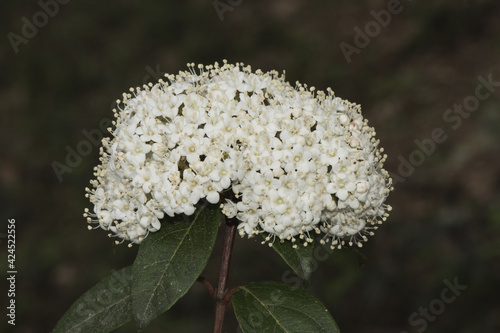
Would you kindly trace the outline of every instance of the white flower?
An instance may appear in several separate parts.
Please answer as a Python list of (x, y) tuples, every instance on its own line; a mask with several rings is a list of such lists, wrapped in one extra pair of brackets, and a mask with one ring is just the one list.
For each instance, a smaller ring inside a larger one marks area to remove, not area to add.
[(200, 155), (205, 155), (209, 140), (205, 138), (195, 135), (191, 136), (181, 136), (179, 144), (179, 151), (182, 156), (185, 156), (188, 163), (192, 163), (200, 159)]
[(132, 183), (136, 186), (142, 187), (144, 193), (149, 193), (153, 186), (160, 183), (160, 177), (156, 174), (156, 170), (149, 165), (145, 167), (141, 167), (137, 169), (137, 175), (133, 178)]
[(266, 242), (288, 240), (305, 244), (313, 241), (313, 233), (324, 233), (321, 242), (330, 242), (332, 247), (356, 244), (360, 246), (386, 217), (390, 207), (385, 204), (392, 182), (383, 165), (386, 157), (377, 149), (378, 141), (374, 139), (375, 132), (361, 115), (360, 107), (334, 96), (330, 88), (325, 92), (297, 84), (292, 86), (276, 72), (253, 71), (241, 64), (217, 64), (201, 67), (199, 74), (193, 68), (176, 76), (168, 75), (168, 83), (162, 80), (157, 84), (131, 90), (120, 103), (112, 139), (103, 139), (101, 164), (97, 166), (87, 195), (94, 207), (93, 212), (86, 208), (84, 215), (89, 223), (110, 231), (123, 240), (138, 244), (151, 232), (159, 230), (165, 214), (171, 217), (180, 214), (193, 215), (200, 200), (219, 205), (223, 214), (239, 220), (239, 233), (251, 237), (260, 233), (267, 233)]
[(302, 145), (295, 145), (292, 149), (285, 154), (285, 159), (286, 163), (284, 169), (288, 173), (296, 170), (300, 172), (305, 173), (309, 172), (310, 166), (310, 161), (312, 157), (312, 153), (306, 146), (306, 150)]
[(147, 142), (152, 141), (157, 143), (162, 142), (162, 137), (159, 132), (157, 126), (157, 120), (151, 116), (149, 116), (142, 120), (141, 124), (142, 125), (137, 128), (135, 132), (140, 136), (140, 138), (143, 142)]
[(208, 182), (204, 184), (203, 185), (203, 192), (206, 197), (207, 201), (213, 204), (219, 203), (220, 197), (219, 193), (222, 189), (222, 187), (219, 183), (215, 182)]
[(124, 141), (127, 150), (125, 154), (126, 158), (129, 163), (135, 167), (144, 165), (146, 158), (146, 154), (150, 152), (152, 146), (146, 143), (145, 143), (137, 137), (134, 137), (130, 140)]

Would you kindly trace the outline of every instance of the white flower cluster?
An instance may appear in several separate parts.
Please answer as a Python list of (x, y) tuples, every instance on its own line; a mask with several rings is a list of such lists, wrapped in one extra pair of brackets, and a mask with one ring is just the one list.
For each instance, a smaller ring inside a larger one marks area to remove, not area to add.
[(188, 71), (166, 76), (168, 80), (131, 90), (131, 94), (124, 94), (120, 109), (115, 111), (116, 129), (112, 131), (113, 139), (103, 139), (101, 164), (95, 168), (96, 180), (91, 181), (93, 189), (87, 189), (87, 195), (94, 206), (94, 214), (86, 209), (84, 216), (98, 227), (111, 231), (118, 237), (139, 244), (149, 233), (160, 229), (163, 215), (193, 214), (201, 199), (220, 205), (223, 213), (229, 218), (238, 218), (240, 236), (251, 236), (265, 231), (270, 246), (276, 240), (300, 240), (305, 246), (314, 240), (309, 232), (324, 233), (322, 242), (331, 242), (331, 247), (340, 247), (346, 243), (360, 246), (386, 216), (391, 207), (383, 203), (391, 189), (391, 179), (383, 167), (385, 157), (374, 138), (375, 132), (362, 117), (359, 106), (336, 97), (330, 89), (325, 93), (298, 83), (293, 87), (276, 72), (253, 71), (241, 64), (231, 65), (225, 62), (221, 65), (198, 66), (198, 72), (191, 63)]

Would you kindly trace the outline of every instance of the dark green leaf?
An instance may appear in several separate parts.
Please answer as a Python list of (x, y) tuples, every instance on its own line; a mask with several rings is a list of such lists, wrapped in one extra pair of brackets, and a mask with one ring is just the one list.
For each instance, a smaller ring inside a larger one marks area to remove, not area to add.
[(273, 244), (272, 248), (278, 253), (295, 273), (303, 280), (309, 280), (311, 276), (313, 270), (313, 266), (315, 263), (313, 258), (314, 244), (308, 244), (308, 246), (304, 246), (301, 244), (296, 244), (298, 245), (296, 249), (293, 248), (291, 242), (286, 240), (282, 243), (277, 239)]
[(213, 206), (207, 205), (198, 208), (192, 216), (178, 216), (163, 222), (160, 230), (149, 235), (141, 245), (136, 259), (133, 265), (134, 280), (132, 284), (132, 304), (136, 325), (141, 329), (160, 314), (167, 310), (186, 293), (202, 272), (212, 252), (216, 237), (219, 221), (219, 210)]
[(69, 309), (57, 324), (53, 333), (72, 332), (70, 333), (85, 332), (94, 332), (98, 333), (109, 332), (116, 328), (133, 319), (131, 304), (130, 288), (132, 280), (132, 267), (127, 267), (115, 272), (110, 276), (104, 279), (79, 298)]
[(295, 332), (299, 333), (308, 332), (325, 332), (338, 333), (339, 329), (331, 316), (323, 304), (318, 300), (304, 291), (285, 284), (274, 282), (254, 282), (240, 288), (233, 296), (232, 301), (235, 313), (241, 329), (245, 333), (253, 333), (272, 332), (276, 333), (283, 332), (290, 333)]

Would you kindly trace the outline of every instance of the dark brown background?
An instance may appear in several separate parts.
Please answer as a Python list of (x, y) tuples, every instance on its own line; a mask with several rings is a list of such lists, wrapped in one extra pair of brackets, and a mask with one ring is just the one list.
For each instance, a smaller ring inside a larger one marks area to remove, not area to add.
[[(103, 230), (87, 231), (82, 212), (89, 205), (83, 194), (99, 156), (97, 146), (59, 182), (51, 164), (55, 161), (65, 164), (67, 146), (75, 150), (86, 138), (82, 132), (98, 129), (100, 120), (112, 117), (111, 103), (130, 87), (157, 80), (150, 72), (178, 73), (187, 62), (242, 61), (256, 69), (285, 71), (289, 82), (300, 81), (324, 90), (331, 86), (338, 96), (361, 104), (388, 156), (387, 169), (397, 175), (401, 157), (407, 159), (417, 147), (414, 141), (429, 139), (434, 128), (442, 128), (448, 138), (403, 182), (398, 183), (388, 202), (394, 207), (393, 214), (361, 251), (368, 261), (361, 267), (356, 254), (348, 250), (335, 251), (315, 272), (308, 290), (324, 302), (343, 332), (386, 332), (416, 331), (408, 321), (411, 314), (440, 296), (446, 278), (469, 287), (427, 327), (426, 332), (500, 332), (499, 280), (500, 224), (499, 91), (495, 90), (455, 131), (442, 117), (446, 110), (475, 92), (480, 75), (500, 81), (499, 59), (500, 49), (500, 3), (496, 1), (402, 1), (403, 10), (347, 63), (339, 46), (342, 42), (353, 44), (356, 25), (361, 29), (374, 18), (369, 11), (386, 9), (388, 1), (242, 1), (220, 19), (211, 1), (127, 1), (69, 1), (16, 53), (6, 37), (9, 32), (21, 35), (24, 16), (30, 20), (42, 8), (35, 2), (1, 2), (2, 30), (0, 92), (1, 117), (0, 202), (3, 234), (8, 217), (17, 219), (17, 323), (14, 332), (49, 332), (72, 302), (103, 277), (132, 262), (138, 247), (115, 246)], [(165, 315), (154, 321), (144, 332), (208, 332), (211, 328), (212, 307), (206, 291), (198, 284)], [(253, 241), (237, 239), (230, 281), (234, 285), (260, 280), (281, 280), (287, 268), (271, 250)], [(1, 330), (13, 331), (6, 324), (4, 301), (7, 288), (4, 280), (1, 291)], [(205, 274), (214, 280), (219, 255), (216, 251)], [(6, 271), (6, 241), (1, 242), (1, 268)], [(233, 315), (228, 315), (227, 332), (237, 332)], [(131, 322), (116, 332), (135, 332)]]

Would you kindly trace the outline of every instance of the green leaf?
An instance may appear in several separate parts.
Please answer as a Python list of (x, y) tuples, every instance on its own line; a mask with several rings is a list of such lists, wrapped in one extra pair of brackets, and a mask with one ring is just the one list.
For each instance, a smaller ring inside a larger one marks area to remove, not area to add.
[(132, 267), (129, 266), (113, 273), (112, 275), (102, 280), (79, 298), (68, 310), (56, 325), (53, 333), (72, 332), (70, 333), (87, 332), (109, 332), (129, 321), (133, 319), (131, 307), (131, 297)]
[(296, 249), (293, 248), (291, 242), (286, 240), (282, 243), (277, 239), (273, 244), (272, 248), (278, 253), (295, 273), (303, 280), (309, 280), (313, 271), (313, 267), (315, 263), (313, 258), (314, 244), (309, 244), (306, 247), (301, 244), (296, 244), (298, 245)]
[(304, 291), (285, 284), (274, 282), (254, 282), (242, 287), (233, 295), (232, 302), (235, 313), (241, 329), (244, 333), (281, 332), (291, 333), (294, 332), (300, 333), (307, 332), (327, 332), (336, 333), (340, 332), (335, 322), (323, 304), (318, 300)]
[(160, 314), (166, 311), (178, 301), (190, 288), (202, 272), (209, 258), (214, 246), (219, 222), (219, 211), (215, 206), (207, 205), (197, 208), (192, 216), (180, 215), (163, 222), (160, 230), (149, 235), (141, 245), (136, 259), (133, 265), (134, 280), (132, 284), (132, 307), (137, 326), (140, 330)]

